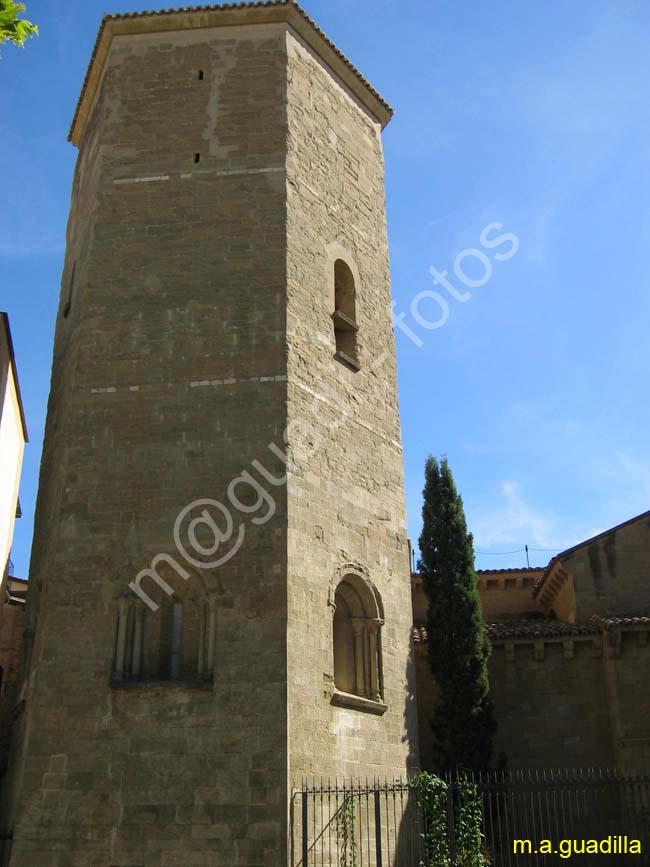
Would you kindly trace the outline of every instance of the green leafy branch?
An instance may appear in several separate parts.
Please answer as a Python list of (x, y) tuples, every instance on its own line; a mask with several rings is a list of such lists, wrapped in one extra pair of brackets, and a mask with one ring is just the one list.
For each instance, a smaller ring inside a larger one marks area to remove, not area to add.
[(17, 3), (12, 0), (0, 0), (0, 44), (4, 43), (8, 41), (17, 46), (23, 46), (27, 38), (38, 35), (38, 26), (25, 19), (19, 19), (18, 15), (25, 10), (25, 4), (21, 2)]
[(412, 784), (418, 806), (422, 812), (424, 828), (421, 835), (424, 843), (424, 860), (420, 862), (420, 867), (452, 867), (449, 847), (447, 823), (447, 785), (441, 778), (426, 772), (421, 772)]

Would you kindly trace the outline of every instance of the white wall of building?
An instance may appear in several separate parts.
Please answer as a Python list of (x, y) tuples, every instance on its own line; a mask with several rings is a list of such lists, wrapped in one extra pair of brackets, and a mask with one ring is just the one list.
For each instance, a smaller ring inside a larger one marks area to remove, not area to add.
[(17, 392), (12, 368), (9, 366), (5, 393), (0, 396), (2, 403), (2, 410), (0, 418), (0, 581), (4, 572), (11, 548), (17, 505), (19, 484), (25, 443)]

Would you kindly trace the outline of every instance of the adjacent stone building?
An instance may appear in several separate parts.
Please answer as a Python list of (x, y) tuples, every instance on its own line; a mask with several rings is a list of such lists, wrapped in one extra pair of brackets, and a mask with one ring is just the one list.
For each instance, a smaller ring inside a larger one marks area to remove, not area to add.
[[(555, 556), (545, 569), (509, 569), (478, 572), (478, 588), (493, 648), (489, 666), (491, 690), (498, 724), (495, 746), (497, 755), (506, 759), (510, 768), (541, 768), (615, 766), (624, 771), (650, 770), (650, 511)], [(414, 625), (421, 758), (424, 767), (430, 762), (431, 740), (429, 721), (436, 694), (426, 657), (426, 602), (418, 575), (413, 576)]]
[(70, 133), (79, 153), (72, 194), (32, 556), (25, 663), (28, 673), (19, 697), (14, 754), (3, 789), (4, 822), (14, 833), (11, 867), (145, 867), (286, 866), (292, 791), (305, 775), (393, 777), (417, 762), (409, 571), (387, 245), (381, 131), (392, 115), (386, 103), (293, 1), (273, 2), (105, 17)]

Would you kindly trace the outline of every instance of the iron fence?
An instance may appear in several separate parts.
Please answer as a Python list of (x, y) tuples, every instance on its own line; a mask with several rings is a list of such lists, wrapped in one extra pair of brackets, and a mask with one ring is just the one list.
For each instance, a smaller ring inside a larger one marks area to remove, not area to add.
[[(603, 862), (618, 866), (628, 862), (639, 867), (650, 866), (650, 777), (625, 776), (609, 769), (594, 769), (525, 771), (477, 776), (475, 780), (481, 802), (485, 851), (489, 862), (496, 867), (544, 867), (554, 864), (591, 865)], [(632, 841), (638, 841), (641, 852), (630, 852)]]
[[(563, 864), (582, 865), (605, 864), (650, 867), (650, 776), (626, 776), (607, 769), (518, 771), (472, 775), (480, 805), (484, 863), (493, 867), (546, 867)], [(427, 820), (417, 802), (411, 780), (385, 782), (306, 782), (294, 795), (292, 810), (292, 866), (302, 867), (439, 867), (425, 863), (424, 835)], [(455, 827), (456, 823), (458, 780), (449, 778), (447, 782), (447, 836), (448, 864), (465, 867), (465, 863), (456, 854)]]

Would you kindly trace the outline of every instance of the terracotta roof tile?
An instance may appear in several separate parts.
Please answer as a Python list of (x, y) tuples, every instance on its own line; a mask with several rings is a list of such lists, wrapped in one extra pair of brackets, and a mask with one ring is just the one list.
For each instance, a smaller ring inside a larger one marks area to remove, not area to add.
[(530, 619), (526, 620), (496, 622), (486, 624), (486, 630), (489, 637), (492, 641), (496, 641), (523, 638), (533, 639), (538, 638), (557, 638), (596, 635), (598, 630), (593, 626), (569, 624), (558, 620), (542, 619)]
[[(505, 621), (486, 623), (486, 631), (491, 641), (499, 641), (517, 639), (556, 638), (598, 635), (598, 630), (595, 625), (575, 625), (556, 620), (552, 620), (539, 618), (514, 621)], [(420, 625), (415, 625), (412, 631), (412, 639), (415, 644), (425, 644), (428, 640), (427, 627)]]
[(628, 628), (641, 627), (650, 628), (650, 615), (627, 614), (629, 615), (593, 615), (590, 619), (590, 623), (600, 629), (605, 630), (619, 628)]

